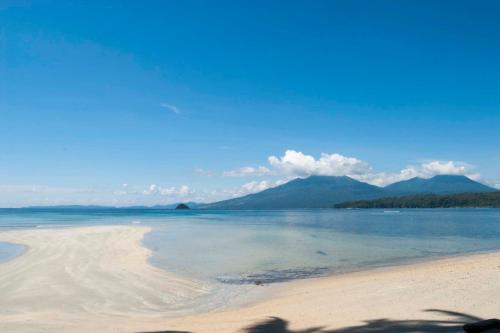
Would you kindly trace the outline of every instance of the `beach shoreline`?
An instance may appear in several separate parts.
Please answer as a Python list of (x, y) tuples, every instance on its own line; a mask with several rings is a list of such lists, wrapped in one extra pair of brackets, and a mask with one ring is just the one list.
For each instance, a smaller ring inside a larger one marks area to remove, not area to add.
[[(256, 287), (264, 296), (235, 308), (212, 310), (193, 314), (176, 308), (174, 303), (197, 298), (210, 293), (210, 289), (201, 282), (183, 279), (159, 269), (148, 262), (152, 252), (140, 244), (144, 234), (151, 230), (147, 226), (93, 226), (58, 229), (0, 231), (0, 240), (28, 246), (22, 255), (0, 264), (0, 291), (3, 296), (0, 307), (0, 330), (18, 332), (84, 332), (95, 330), (101, 332), (130, 332), (171, 330), (195, 332), (231, 332), (244, 331), (266, 320), (268, 325), (286, 325), (290, 331), (320, 326), (324, 332), (336, 332), (344, 326), (367, 325), (366, 321), (384, 318), (392, 325), (427, 320), (436, 325), (453, 325), (479, 318), (493, 317), (500, 312), (500, 306), (488, 296), (500, 294), (500, 252), (464, 255), (384, 267)], [(470, 317), (453, 314), (454, 312), (466, 314)], [(441, 311), (426, 311), (434, 308)]]

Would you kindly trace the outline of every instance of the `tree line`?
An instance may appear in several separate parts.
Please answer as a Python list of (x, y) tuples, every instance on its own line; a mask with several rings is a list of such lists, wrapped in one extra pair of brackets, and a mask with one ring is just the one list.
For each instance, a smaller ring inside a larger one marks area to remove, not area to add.
[(335, 208), (460, 208), (500, 208), (500, 191), (485, 193), (467, 193), (440, 195), (434, 194), (420, 194), (397, 197), (389, 197), (371, 200), (363, 200), (346, 202), (335, 205)]

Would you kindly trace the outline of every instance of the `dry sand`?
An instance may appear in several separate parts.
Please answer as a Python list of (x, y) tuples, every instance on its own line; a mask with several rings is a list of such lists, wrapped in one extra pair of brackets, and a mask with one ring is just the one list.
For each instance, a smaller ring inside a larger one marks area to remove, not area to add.
[(500, 316), (500, 253), (473, 255), (410, 265), (260, 287), (270, 294), (268, 299), (239, 309), (193, 315), (168, 318), (182, 310), (171, 310), (173, 305), (204, 295), (210, 290), (201, 283), (180, 278), (151, 266), (147, 261), (150, 251), (140, 245), (140, 241), (149, 228), (126, 226), (103, 226), (65, 229), (11, 231), (0, 233), (0, 240), (29, 245), (29, 249), (22, 256), (0, 265), (0, 332), (158, 332), (162, 331), (221, 332), (323, 332), (340, 333), (375, 332), (381, 333), (442, 332), (461, 332), (461, 324), (479, 319)]

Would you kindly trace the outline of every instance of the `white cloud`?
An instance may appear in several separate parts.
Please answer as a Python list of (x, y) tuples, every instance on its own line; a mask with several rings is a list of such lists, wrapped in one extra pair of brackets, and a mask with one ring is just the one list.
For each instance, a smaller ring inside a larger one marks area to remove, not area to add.
[(187, 185), (183, 185), (179, 188), (175, 187), (162, 187), (155, 184), (151, 184), (148, 189), (144, 190), (142, 193), (145, 195), (151, 195), (170, 196), (174, 196), (185, 197), (193, 192)]
[(180, 114), (181, 112), (181, 110), (177, 107), (175, 105), (164, 103), (163, 103), (159, 105), (161, 106), (161, 107), (171, 112), (176, 114)]
[(488, 185), (492, 187), (500, 190), (500, 180), (488, 180), (484, 182)]
[(271, 187), (271, 185), (268, 181), (263, 181), (257, 182), (259, 181), (252, 181), (245, 184), (241, 186), (242, 191), (248, 193), (253, 193), (262, 191)]
[(266, 175), (270, 173), (270, 169), (264, 166), (252, 167), (246, 166), (248, 167), (242, 167), (235, 170), (225, 171), (221, 174), (225, 177), (234, 177), (253, 176), (261, 176)]
[(440, 161), (436, 160), (421, 164), (421, 171), (424, 176), (426, 175), (430, 176), (446, 174), (453, 175), (467, 175), (474, 179), (474, 178), (478, 179), (480, 174), (472, 174), (473, 166), (463, 162), (449, 161)]
[(181, 196), (184, 197), (188, 195), (193, 192), (187, 185), (183, 185), (178, 189), (177, 193)]
[(392, 173), (388, 172), (382, 172), (370, 174), (365, 175), (356, 179), (366, 182), (373, 185), (382, 186), (386, 186), (393, 183), (400, 181), (407, 180), (416, 177), (423, 177), (420, 173), (415, 167), (409, 167), (397, 172)]
[(267, 189), (273, 187), (280, 185), (288, 181), (290, 179), (280, 179), (275, 181), (264, 180), (260, 181), (251, 181), (244, 184), (240, 186), (235, 187), (221, 190), (222, 191), (215, 191), (211, 192), (211, 197), (219, 198), (220, 197), (226, 198), (229, 197), (238, 197), (262, 191)]
[(352, 157), (348, 157), (338, 154), (330, 154), (322, 153), (320, 158), (316, 159), (310, 155), (306, 155), (301, 152), (293, 150), (287, 150), (283, 156), (279, 158), (275, 156), (270, 156), (268, 160), (271, 166), (282, 173), (286, 175), (306, 176), (313, 175), (327, 175), (331, 176), (352, 175), (361, 175), (371, 172), (371, 167), (366, 163), (358, 159)]

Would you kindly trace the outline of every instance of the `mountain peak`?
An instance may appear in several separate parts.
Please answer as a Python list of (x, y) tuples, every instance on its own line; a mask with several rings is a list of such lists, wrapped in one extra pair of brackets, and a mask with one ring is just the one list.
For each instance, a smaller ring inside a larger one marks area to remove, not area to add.
[(422, 193), (446, 194), (472, 192), (491, 192), (496, 190), (473, 180), (463, 175), (437, 175), (430, 178), (423, 178), (415, 177), (408, 180), (397, 182), (387, 186), (384, 188), (389, 194), (395, 196)]
[(323, 181), (330, 182), (347, 181), (351, 181), (358, 182), (358, 181), (350, 177), (345, 175), (339, 176), (318, 175), (312, 175), (305, 178), (296, 178), (305, 181)]
[(456, 179), (460, 179), (464, 180), (464, 179), (468, 180), (472, 180), (470, 178), (464, 175), (455, 175), (443, 174), (439, 174), (441, 175), (436, 175), (430, 178), (431, 179), (451, 179), (449, 180)]
[(458, 174), (437, 174), (430, 178), (469, 178), (464, 175)]
[(332, 176), (315, 175), (305, 178), (297, 178), (282, 185), (242, 197), (209, 204), (203, 208), (222, 209), (275, 209), (298, 208), (321, 208), (332, 207), (336, 203), (350, 200), (350, 198), (373, 198), (380, 197), (382, 189), (376, 186), (361, 182), (346, 176)]

